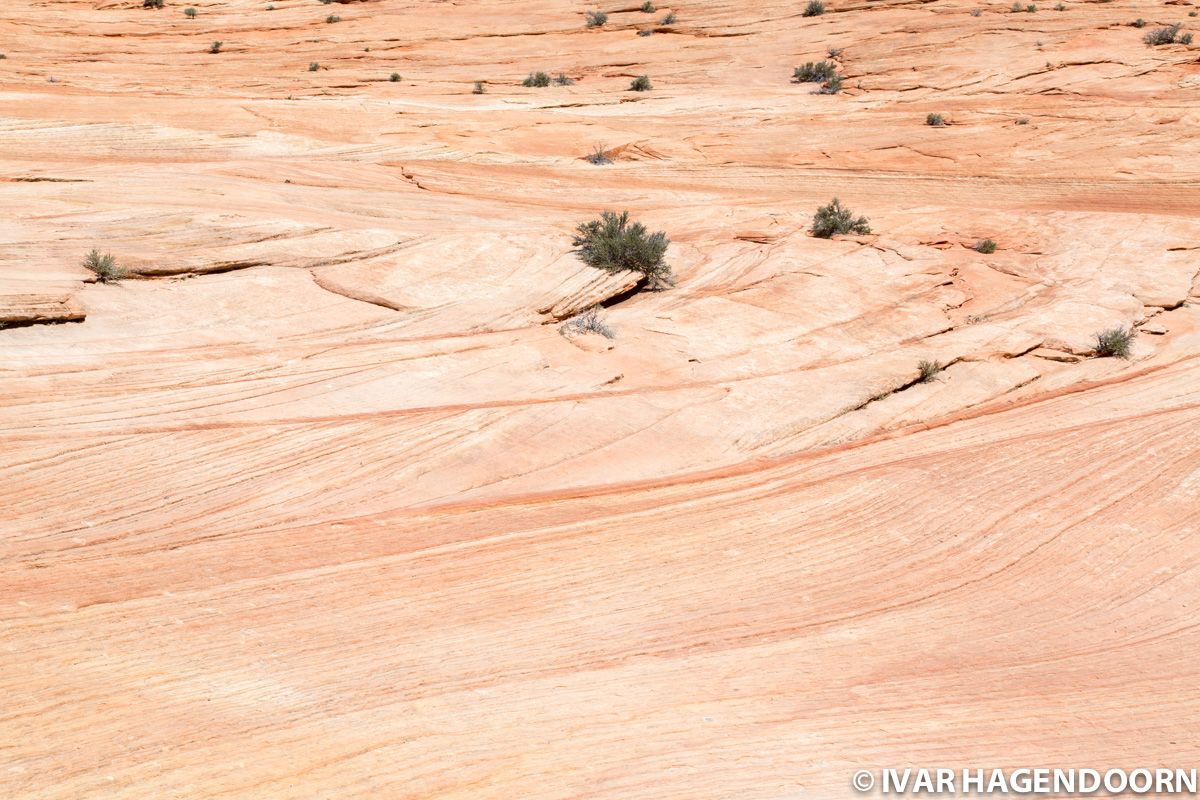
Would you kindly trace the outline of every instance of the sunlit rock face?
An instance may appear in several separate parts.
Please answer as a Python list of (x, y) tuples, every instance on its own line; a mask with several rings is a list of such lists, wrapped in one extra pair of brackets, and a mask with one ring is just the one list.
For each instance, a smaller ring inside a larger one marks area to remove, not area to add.
[[(1195, 508), (1200, 500), (1200, 336), (1194, 302), (1200, 265), (1200, 89), (1194, 48), (1146, 45), (1130, 21), (1149, 12), (1130, 3), (1042, 5), (1035, 14), (961, 3), (829, 2), (825, 14), (804, 18), (802, 2), (694, 0), (644, 13), (631, 1), (587, 29), (584, 4), (547, 0), (313, 2), (230, 0), (142, 9), (140, 2), (6, 0), (0, 27), (0, 722), (0, 796), (25, 800), (192, 798), (764, 799), (849, 796), (859, 767), (1190, 767), (1198, 760), (1194, 611), (1200, 596)], [(640, 274), (587, 267), (571, 244), (577, 224), (617, 210), (669, 236), (674, 288), (646, 292)], [(872, 230), (823, 240), (808, 233), (814, 212), (836, 197)], [(832, 57), (842, 91), (791, 81), (794, 67)], [(1136, 329), (1128, 359), (1094, 357), (1097, 333)], [(111, 253), (127, 277), (104, 283), (82, 265), (90, 250)], [(595, 305), (612, 338), (568, 324)], [(522, 87), (538, 70), (570, 81)]]

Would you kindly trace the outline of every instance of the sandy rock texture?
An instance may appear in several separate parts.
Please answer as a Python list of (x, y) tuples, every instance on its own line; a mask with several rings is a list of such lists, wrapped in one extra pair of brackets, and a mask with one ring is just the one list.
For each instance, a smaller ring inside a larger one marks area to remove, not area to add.
[[(878, 767), (1196, 766), (1200, 706), (1194, 613), (1200, 593), (1200, 49), (1142, 44), (1144, 32), (1188, 17), (1200, 4), (1068, 0), (1021, 14), (1000, 3), (828, 0), (825, 15), (804, 18), (800, 1), (683, 0), (654, 11), (560, 0), (201, 0), (145, 10), (140, 0), (6, 0), (0, 34), (0, 490), (0, 796), (15, 799), (326, 798), (765, 800), (848, 797), (853, 770)], [(573, 227), (607, 208), (669, 233), (676, 288), (635, 294), (636, 276), (587, 268), (571, 250)], [(872, 234), (817, 240), (806, 232), (815, 208), (835, 196), (870, 220)], [(792, 69), (834, 51), (846, 88), (833, 96), (791, 81)], [(1097, 331), (1138, 325), (1131, 359), (1092, 358)], [(598, 302), (616, 338), (560, 332), (561, 321)], [(102, 285), (80, 263), (92, 247), (111, 252), (132, 278)], [(536, 70), (569, 76), (573, 85), (520, 86)], [(608, 24), (587, 30), (584, 11), (606, 9)], [(598, 145), (612, 156), (609, 166), (583, 160)], [(922, 359), (946, 368), (922, 383)], [(627, 90), (644, 73), (653, 91)]]

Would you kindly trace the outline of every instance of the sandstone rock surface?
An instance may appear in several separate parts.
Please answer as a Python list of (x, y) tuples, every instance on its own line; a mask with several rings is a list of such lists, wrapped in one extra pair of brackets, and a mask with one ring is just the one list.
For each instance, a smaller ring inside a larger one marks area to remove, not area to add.
[[(1077, 2), (1014, 15), (1002, 4), (831, 1), (812, 19), (792, 0), (612, 6), (603, 29), (584, 28), (585, 3), (545, 0), (213, 1), (145, 9), (135, 0), (7, 0), (0, 29), (0, 509), (0, 797), (24, 800), (199, 798), (771, 799), (850, 797), (853, 770), (891, 766), (1194, 766), (1199, 755), (1195, 607), (1200, 598), (1200, 316), (1200, 74), (1195, 47), (1146, 47), (1132, 21), (1188, 22), (1189, 3)], [(570, 251), (573, 226), (608, 208), (669, 233), (676, 288), (630, 295), (634, 276), (593, 271)], [(870, 219), (873, 234), (820, 241), (805, 233), (814, 208), (835, 196)], [(793, 66), (822, 58), (835, 47), (846, 90), (826, 97), (790, 80)], [(1146, 324), (1129, 361), (1090, 358), (1097, 331)], [(559, 321), (599, 302), (617, 338), (560, 336)], [(135, 277), (101, 285), (79, 264), (92, 247), (112, 252)], [(573, 86), (521, 87), (532, 70), (571, 76)], [(615, 160), (601, 167), (582, 159), (598, 144)], [(921, 383), (922, 359), (945, 368)], [(644, 73), (654, 91), (626, 91)]]

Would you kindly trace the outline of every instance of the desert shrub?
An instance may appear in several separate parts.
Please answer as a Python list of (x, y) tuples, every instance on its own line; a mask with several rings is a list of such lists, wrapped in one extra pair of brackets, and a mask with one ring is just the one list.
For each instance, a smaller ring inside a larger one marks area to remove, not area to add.
[(98, 283), (113, 283), (127, 276), (127, 272), (117, 264), (114, 257), (107, 253), (102, 254), (99, 250), (93, 249), (88, 253), (83, 262), (84, 267), (95, 275)]
[(677, 15), (673, 12), (669, 12), (661, 21), (661, 25), (674, 25), (677, 21)]
[(1189, 11), (1188, 14), (1189, 17), (1196, 17), (1198, 13), (1197, 11)]
[(162, 9), (164, 6), (164, 0), (143, 0), (143, 8)]
[(662, 289), (674, 284), (671, 270), (664, 260), (669, 241), (664, 231), (648, 234), (642, 223), (629, 224), (627, 210), (620, 214), (605, 210), (600, 218), (579, 225), (573, 243), (578, 249), (581, 259), (590, 266), (609, 272), (633, 271), (641, 273), (651, 289)]
[(638, 30), (637, 35), (640, 37), (647, 37), (653, 35), (654, 31), (651, 29), (641, 29), (643, 30)]
[(973, 17), (980, 17), (982, 14), (982, 9), (978, 8), (975, 8), (970, 11), (970, 15)]
[(554, 78), (553, 82), (557, 85), (561, 86), (574, 85), (575, 80), (561, 72)]
[(1009, 10), (1013, 13), (1020, 13), (1023, 11), (1023, 7), (1021, 6), (1020, 2), (1014, 2)]
[(1147, 24), (1145, 20), (1141, 18), (1137, 18), (1132, 24), (1133, 27), (1138, 28), (1143, 28)]
[(645, 0), (641, 6), (640, 11), (644, 13), (653, 13), (657, 10), (651, 1), (652, 0)]
[(836, 47), (831, 47), (827, 48), (827, 58), (834, 59), (840, 58), (844, 51), (844, 48)]
[(1029, 118), (1023, 117), (1015, 120), (1015, 124), (1024, 126), (1029, 124)]
[(310, 62), (308, 67), (308, 71), (313, 72), (319, 71), (321, 67), (318, 62)]
[(484, 94), (486, 90), (482, 81), (474, 81), (473, 94)]
[(183, 13), (189, 18), (195, 18), (197, 15), (197, 10), (193, 7), (186, 7)]
[(275, 6), (273, 4), (269, 4), (265, 7), (267, 11), (271, 11), (275, 10)]
[(325, 20), (326, 23), (331, 24), (336, 23), (341, 21), (340, 16), (334, 14), (330, 14), (332, 15), (327, 16)]
[(1054, 10), (1061, 12), (1066, 10), (1067, 8), (1064, 3), (1059, 3), (1054, 6)]
[(587, 28), (594, 28), (603, 26), (608, 21), (608, 14), (602, 11), (590, 11), (586, 13), (586, 21), (585, 23)]
[(1189, 32), (1181, 35), (1178, 41), (1181, 44), (1186, 45), (1190, 45), (1193, 40), (1193, 34)]
[(389, 82), (398, 82), (402, 80), (401, 73), (394, 72), (389, 75)]
[(1176, 41), (1181, 26), (1178, 24), (1167, 27), (1156, 29), (1144, 35), (1143, 40), (1148, 46), (1157, 46), (1171, 44)]
[(922, 359), (918, 365), (919, 374), (917, 382), (923, 383), (929, 381), (945, 368), (937, 360), (931, 361)]
[(613, 340), (617, 335), (614, 331), (599, 314), (599, 309), (596, 305), (573, 317), (558, 328), (561, 335), (588, 333), (596, 333)]
[(822, 0), (809, 0), (802, 14), (803, 17), (812, 17), (822, 15), (826, 9)]
[(868, 235), (871, 231), (866, 217), (862, 216), (855, 218), (850, 210), (842, 206), (839, 200), (835, 197), (828, 205), (819, 207), (813, 217), (812, 230), (814, 237), (830, 239), (833, 235), (851, 233)]
[(1037, 9), (1036, 5), (1030, 4), (1025, 7), (1025, 11), (1028, 13), (1036, 13)]
[(929, 113), (926, 118), (926, 125), (931, 126), (939, 127), (946, 125), (945, 120), (943, 115), (939, 113)]
[(223, 45), (223, 41), (218, 40), (212, 42), (209, 48), (209, 52), (213, 54), (218, 54), (221, 50)]
[(612, 160), (608, 153), (607, 149), (602, 145), (598, 144), (593, 146), (593, 151), (584, 157), (585, 160), (594, 165), (607, 165), (612, 163)]
[(1114, 357), (1124, 359), (1129, 359), (1132, 343), (1137, 331), (1132, 327), (1127, 328), (1117, 327), (1096, 334), (1095, 356), (1100, 357)]
[(541, 88), (548, 87), (551, 81), (550, 77), (546, 72), (530, 73), (527, 78), (523, 81), (522, 85), (526, 87), (534, 87)]
[(647, 75), (639, 75), (631, 83), (629, 89), (632, 91), (642, 92), (651, 90), (653, 87)]
[(996, 248), (996, 243), (989, 238), (976, 242), (973, 249), (982, 254), (991, 254), (995, 252)]
[(842, 89), (844, 81), (841, 75), (834, 74), (824, 81), (817, 91), (818, 94), (836, 94)]
[(793, 81), (798, 83), (811, 82), (823, 82), (837, 74), (837, 65), (830, 61), (823, 60), (818, 62), (808, 62), (802, 66), (794, 68)]

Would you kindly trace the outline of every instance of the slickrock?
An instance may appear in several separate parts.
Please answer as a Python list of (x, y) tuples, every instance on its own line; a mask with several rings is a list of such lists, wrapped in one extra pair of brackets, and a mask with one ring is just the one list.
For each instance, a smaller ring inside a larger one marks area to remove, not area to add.
[[(1200, 457), (1200, 83), (1195, 46), (1146, 47), (1132, 19), (1191, 24), (1189, 4), (1081, 3), (1017, 14), (1000, 4), (827, 1), (827, 13), (806, 19), (798, 2), (690, 0), (645, 15), (629, 2), (588, 30), (582, 2), (220, 0), (146, 10), (140, 2), (7, 0), (0, 24), (0, 554), (0, 797), (22, 800), (189, 798), (761, 799), (850, 797), (856, 768), (1195, 766), (1197, 725)], [(670, 236), (674, 288), (639, 292), (640, 273), (593, 270), (571, 248), (575, 226), (609, 209)], [(815, 209), (834, 197), (868, 218), (873, 233), (818, 240), (807, 232)], [(838, 95), (790, 81), (794, 66), (832, 56), (846, 80)], [(1098, 332), (1142, 326), (1128, 359), (1094, 357)], [(561, 321), (597, 305), (616, 337), (560, 334)], [(111, 253), (130, 277), (102, 283), (81, 264), (92, 248)], [(574, 84), (522, 87), (538, 69)], [(599, 145), (612, 164), (584, 160)], [(644, 73), (654, 89), (628, 91)]]

